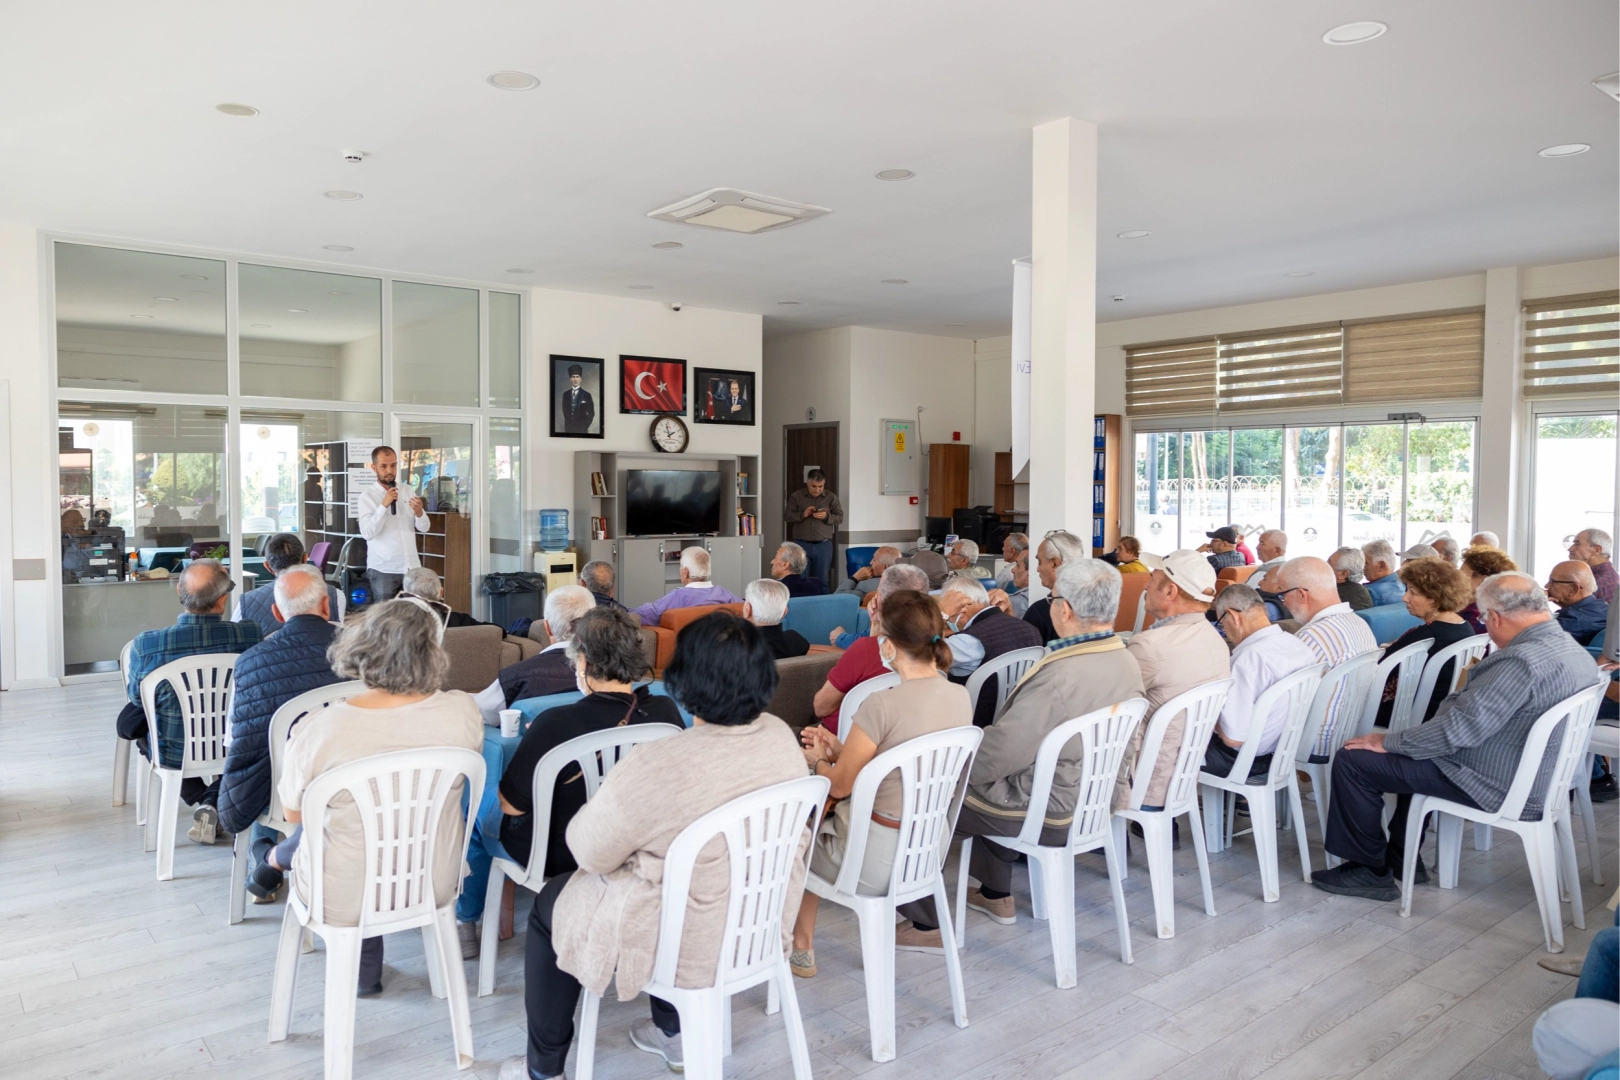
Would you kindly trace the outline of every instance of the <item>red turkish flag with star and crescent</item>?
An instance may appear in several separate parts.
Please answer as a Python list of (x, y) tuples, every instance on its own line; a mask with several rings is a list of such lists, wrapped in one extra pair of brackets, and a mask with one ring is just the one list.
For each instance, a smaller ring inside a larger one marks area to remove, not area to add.
[(621, 356), (621, 413), (684, 413), (686, 405), (685, 361)]

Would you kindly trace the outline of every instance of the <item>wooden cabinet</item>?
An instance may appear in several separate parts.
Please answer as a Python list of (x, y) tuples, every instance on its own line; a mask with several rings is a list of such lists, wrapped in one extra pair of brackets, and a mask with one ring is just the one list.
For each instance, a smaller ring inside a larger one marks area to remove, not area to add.
[(929, 450), (929, 474), (927, 516), (950, 517), (955, 510), (971, 507), (969, 488), (971, 446), (965, 443), (952, 442), (931, 444)]

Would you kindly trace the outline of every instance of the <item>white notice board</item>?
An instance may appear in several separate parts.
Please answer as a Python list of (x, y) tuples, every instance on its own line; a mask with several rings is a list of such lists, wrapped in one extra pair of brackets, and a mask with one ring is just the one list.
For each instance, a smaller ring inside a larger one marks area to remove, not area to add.
[(348, 438), (347, 443), (347, 464), (353, 466), (369, 466), (371, 453), (382, 444), (380, 439), (366, 438)]
[(880, 495), (911, 495), (917, 493), (916, 474), (916, 449), (915, 438), (916, 422), (912, 420), (882, 419), (880, 423)]
[(359, 497), (362, 490), (376, 484), (376, 476), (369, 467), (350, 467), (347, 471), (347, 489), (348, 517), (353, 518), (359, 517)]

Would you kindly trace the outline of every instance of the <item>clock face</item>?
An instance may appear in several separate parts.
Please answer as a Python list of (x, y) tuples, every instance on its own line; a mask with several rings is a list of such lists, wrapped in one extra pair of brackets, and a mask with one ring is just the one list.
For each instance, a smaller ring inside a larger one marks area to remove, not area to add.
[(660, 451), (668, 453), (683, 453), (687, 447), (689, 435), (688, 429), (680, 417), (672, 415), (663, 415), (653, 421), (650, 434), (654, 447)]

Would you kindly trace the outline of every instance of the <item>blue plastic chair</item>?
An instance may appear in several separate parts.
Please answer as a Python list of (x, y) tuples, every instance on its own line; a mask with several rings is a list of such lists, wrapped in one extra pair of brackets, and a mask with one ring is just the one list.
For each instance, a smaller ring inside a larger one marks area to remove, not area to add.
[(1381, 645), (1386, 645), (1394, 641), (1409, 629), (1422, 625), (1422, 620), (1410, 614), (1404, 604), (1387, 604), (1364, 609), (1355, 613), (1367, 622), (1377, 642)]
[(846, 577), (852, 577), (857, 570), (869, 564), (879, 545), (868, 545), (866, 546), (854, 546), (845, 548)]
[(832, 629), (841, 626), (848, 630), (856, 626), (860, 613), (859, 600), (853, 592), (812, 597), (797, 597), (789, 600), (787, 613), (782, 624), (785, 629), (795, 631), (802, 635), (812, 644), (827, 644)]
[(690, 729), (693, 725), (693, 715), (680, 704), (668, 691), (661, 680), (656, 680), (647, 685), (650, 694), (654, 696), (662, 696), (674, 701), (680, 713), (684, 726)]

